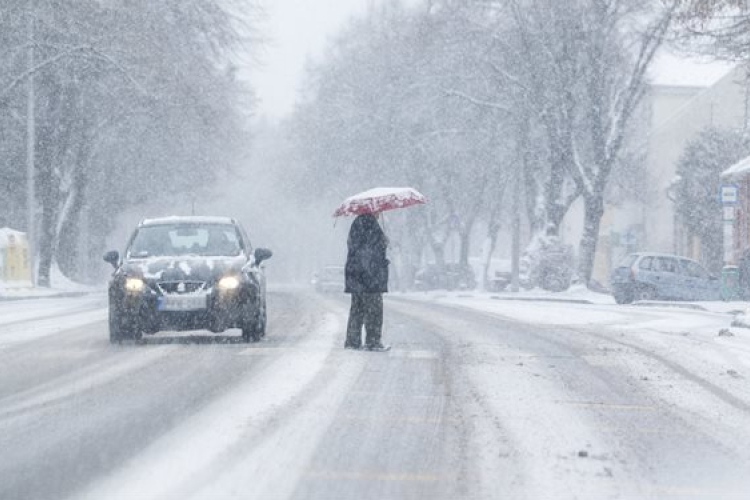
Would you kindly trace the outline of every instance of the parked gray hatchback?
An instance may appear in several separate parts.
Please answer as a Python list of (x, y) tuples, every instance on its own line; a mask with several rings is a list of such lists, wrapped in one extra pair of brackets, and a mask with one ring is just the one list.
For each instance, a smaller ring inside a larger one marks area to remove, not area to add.
[(672, 255), (656, 253), (635, 253), (627, 256), (613, 271), (611, 277), (611, 285), (614, 298), (618, 304), (630, 303), (636, 300), (721, 300), (721, 287), (718, 278), (710, 274), (702, 265), (688, 258)]

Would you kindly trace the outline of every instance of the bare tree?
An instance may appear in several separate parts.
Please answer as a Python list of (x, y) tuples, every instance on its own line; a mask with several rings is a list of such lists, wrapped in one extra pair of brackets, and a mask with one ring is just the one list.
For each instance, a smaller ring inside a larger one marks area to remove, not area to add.
[[(11, 116), (26, 119), (24, 83), (34, 75), (36, 136), (35, 140), (37, 199), (41, 212), (39, 235), (39, 284), (48, 285), (51, 266), (56, 259), (65, 273), (75, 273), (81, 212), (87, 211), (94, 241), (102, 242), (121, 209), (160, 193), (169, 196), (208, 184), (217, 171), (237, 164), (242, 154), (245, 117), (240, 104), (245, 91), (231, 69), (237, 50), (250, 34), (246, 17), (238, 17), (239, 4), (214, 1), (135, 1), (125, 5), (88, 1), (41, 1), (12, 3), (0, 13), (0, 33), (10, 50), (0, 53), (0, 104)], [(36, 63), (30, 68), (19, 49), (33, 46)], [(13, 128), (14, 124), (4, 120), (0, 125)]]

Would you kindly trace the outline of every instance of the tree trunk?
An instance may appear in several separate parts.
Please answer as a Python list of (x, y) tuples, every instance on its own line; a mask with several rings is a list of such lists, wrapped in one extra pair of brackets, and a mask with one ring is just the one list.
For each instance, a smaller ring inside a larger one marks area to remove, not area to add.
[(436, 266), (440, 269), (444, 269), (446, 265), (445, 254), (445, 242), (441, 241), (433, 240), (431, 244), (431, 248), (435, 259)]
[(58, 243), (56, 246), (56, 261), (60, 267), (60, 271), (67, 277), (80, 281), (84, 281), (83, 270), (79, 268), (80, 259), (79, 250), (79, 242), (81, 234), (80, 227), (81, 215), (85, 200), (83, 186), (85, 180), (81, 176), (77, 176), (76, 186), (71, 194), (72, 200), (69, 201), (70, 205), (68, 210), (60, 216), (65, 218), (60, 221), (59, 225), (60, 230), (57, 236)]
[(584, 196), (584, 228), (580, 246), (578, 271), (580, 279), (590, 288), (593, 269), (596, 253), (601, 221), (604, 213), (604, 204), (602, 196), (593, 196), (588, 194)]
[(44, 109), (44, 119), (38, 121), (36, 141), (37, 160), (36, 165), (38, 199), (42, 209), (42, 215), (38, 240), (39, 263), (38, 268), (38, 285), (42, 287), (51, 287), (50, 275), (57, 242), (58, 211), (60, 207), (60, 186), (59, 169), (70, 143), (76, 117), (75, 112), (75, 88), (65, 88), (50, 75), (40, 81), (40, 95), (44, 91), (48, 97)]
[(83, 133), (79, 135), (76, 156), (75, 170), (72, 175), (72, 185), (65, 201), (59, 217), (56, 237), (57, 241), (55, 259), (60, 267), (60, 271), (67, 277), (81, 281), (85, 281), (84, 270), (80, 269), (82, 248), (80, 244), (81, 234), (80, 222), (86, 199), (88, 165), (91, 151), (91, 141), (87, 134)]
[(484, 290), (489, 292), (489, 287), (490, 279), (489, 272), (492, 260), (497, 244), (497, 239), (500, 228), (500, 224), (493, 221), (492, 220), (488, 226), (487, 239), (489, 246), (483, 266), (483, 277), (482, 281)]
[(42, 213), (40, 233), (40, 237), (38, 279), (38, 285), (41, 287), (51, 287), (51, 270), (54, 254), (56, 221), (55, 212), (51, 203), (44, 203)]
[(467, 222), (464, 226), (459, 233), (460, 248), (459, 255), (459, 264), (463, 267), (469, 267), (469, 259), (471, 240), (471, 235), (473, 223)]

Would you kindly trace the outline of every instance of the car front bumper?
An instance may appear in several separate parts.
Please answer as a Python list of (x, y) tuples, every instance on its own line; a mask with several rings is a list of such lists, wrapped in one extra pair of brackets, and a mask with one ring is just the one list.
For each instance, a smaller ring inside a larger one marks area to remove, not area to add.
[(125, 293), (117, 306), (120, 314), (137, 322), (139, 329), (145, 333), (154, 333), (167, 330), (176, 331), (201, 330), (209, 330), (218, 333), (230, 328), (241, 328), (248, 318), (248, 311), (253, 303), (252, 294), (245, 290), (218, 291), (213, 290), (205, 294), (205, 307), (188, 310), (164, 310), (163, 304), (165, 296), (151, 292), (136, 294)]

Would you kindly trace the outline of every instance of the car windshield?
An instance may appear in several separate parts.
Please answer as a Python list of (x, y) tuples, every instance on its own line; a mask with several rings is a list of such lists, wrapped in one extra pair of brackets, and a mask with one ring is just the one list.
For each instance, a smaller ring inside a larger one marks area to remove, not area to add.
[(132, 258), (146, 258), (154, 256), (181, 256), (186, 255), (209, 256), (236, 256), (240, 254), (241, 248), (235, 227), (227, 224), (197, 225), (176, 224), (174, 225), (158, 225), (141, 227), (133, 239), (128, 255)]

